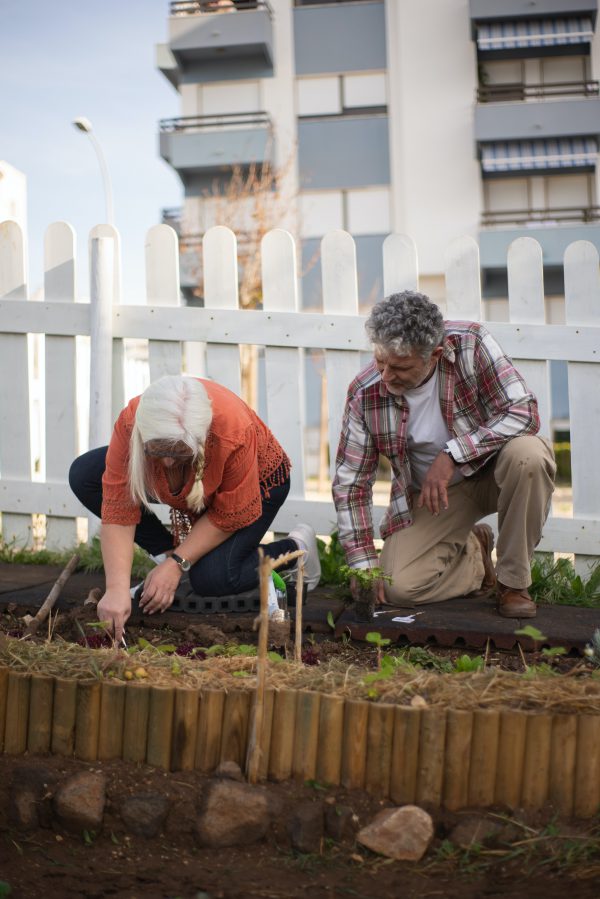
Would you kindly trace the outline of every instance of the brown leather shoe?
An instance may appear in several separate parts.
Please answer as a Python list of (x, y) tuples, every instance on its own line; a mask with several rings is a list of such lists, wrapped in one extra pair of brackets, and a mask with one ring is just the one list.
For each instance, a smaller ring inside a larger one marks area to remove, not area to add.
[(531, 598), (528, 592), (527, 588), (512, 588), (504, 585), (498, 582), (498, 612), (501, 616), (509, 618), (532, 618), (536, 616), (537, 609), (535, 603)]
[(479, 541), (484, 567), (484, 576), (480, 590), (483, 594), (495, 588), (497, 583), (495, 570), (491, 555), (494, 547), (494, 535), (490, 525), (478, 524), (473, 527), (473, 532)]

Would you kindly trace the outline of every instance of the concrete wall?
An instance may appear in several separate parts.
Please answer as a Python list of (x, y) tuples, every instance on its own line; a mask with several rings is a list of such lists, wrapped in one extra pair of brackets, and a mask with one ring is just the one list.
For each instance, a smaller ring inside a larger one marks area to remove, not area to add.
[(597, 0), (536, 0), (532, 4), (532, 0), (470, 0), (469, 7), (471, 18), (482, 21), (516, 18), (530, 18), (544, 16), (566, 15), (570, 16), (595, 14), (597, 7)]
[(477, 235), (481, 208), (481, 191), (479, 167), (475, 157), (473, 134), (473, 105), (476, 87), (477, 67), (474, 44), (470, 40), (468, 0), (454, 0), (450, 3), (433, 0), (404, 0), (386, 4), (388, 32), (388, 107), (390, 119), (390, 152), (392, 180), (392, 229), (413, 236), (418, 248), (420, 270), (426, 275), (443, 272), (445, 250), (451, 240), (465, 234)]

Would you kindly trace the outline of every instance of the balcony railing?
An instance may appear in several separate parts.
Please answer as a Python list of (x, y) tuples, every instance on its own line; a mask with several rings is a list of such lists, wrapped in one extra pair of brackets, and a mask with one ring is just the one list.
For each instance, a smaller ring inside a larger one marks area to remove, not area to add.
[(534, 226), (540, 224), (573, 223), (590, 223), (600, 221), (600, 206), (588, 206), (586, 207), (561, 207), (542, 209), (508, 210), (483, 213), (481, 223), (483, 227), (499, 225)]
[(250, 10), (265, 9), (271, 17), (273, 12), (268, 0), (174, 0), (170, 4), (170, 17), (193, 15), (209, 14), (220, 13), (229, 13)]
[(268, 114), (264, 112), (256, 112), (252, 113), (232, 113), (215, 115), (191, 116), (159, 120), (159, 128), (162, 133), (197, 131), (203, 129), (210, 129), (234, 127), (259, 126), (270, 126), (271, 120)]
[(586, 97), (599, 95), (599, 81), (590, 80), (578, 82), (566, 82), (547, 84), (533, 84), (513, 83), (486, 85), (480, 85), (477, 91), (477, 101), (481, 103), (521, 101), (535, 99), (562, 99), (566, 97)]

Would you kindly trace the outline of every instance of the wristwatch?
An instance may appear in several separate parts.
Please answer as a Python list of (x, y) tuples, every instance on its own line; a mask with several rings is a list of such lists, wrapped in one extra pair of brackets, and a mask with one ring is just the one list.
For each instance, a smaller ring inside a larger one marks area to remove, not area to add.
[(182, 557), (175, 553), (171, 553), (171, 558), (176, 561), (180, 568), (182, 572), (187, 572), (192, 568), (192, 563), (188, 560)]
[(448, 456), (455, 465), (459, 464), (453, 456), (451, 450), (447, 447), (442, 448), (442, 452)]

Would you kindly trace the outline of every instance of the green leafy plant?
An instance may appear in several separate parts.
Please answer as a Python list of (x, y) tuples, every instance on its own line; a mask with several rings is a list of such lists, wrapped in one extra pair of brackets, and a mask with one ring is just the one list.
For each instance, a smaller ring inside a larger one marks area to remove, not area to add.
[(472, 657), (467, 654), (464, 654), (454, 661), (454, 672), (474, 672), (483, 670), (485, 664), (483, 656), (478, 656)]
[(560, 558), (555, 561), (546, 554), (539, 554), (534, 557), (531, 573), (532, 581), (529, 591), (534, 600), (552, 604), (573, 605), (600, 608), (600, 561), (591, 567), (588, 578), (582, 579), (569, 559)]
[(527, 625), (514, 631), (515, 635), (528, 637), (533, 641), (535, 650), (537, 650), (537, 646), (547, 640), (547, 637), (537, 628), (531, 625)]
[[(7, 563), (41, 565), (65, 566), (75, 552), (79, 555), (77, 570), (88, 572), (103, 571), (103, 566), (99, 536), (95, 536), (89, 544), (82, 543), (75, 547), (60, 551), (40, 550), (35, 550), (19, 546), (15, 540), (7, 542), (0, 539), (0, 562)], [(142, 579), (156, 565), (146, 552), (135, 546), (131, 574), (134, 579)]]
[(345, 583), (340, 571), (341, 567), (345, 564), (345, 553), (340, 543), (337, 531), (333, 531), (331, 535), (328, 543), (318, 538), (317, 543), (321, 565), (321, 576), (320, 585), (326, 585), (337, 586)]

